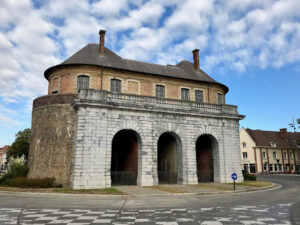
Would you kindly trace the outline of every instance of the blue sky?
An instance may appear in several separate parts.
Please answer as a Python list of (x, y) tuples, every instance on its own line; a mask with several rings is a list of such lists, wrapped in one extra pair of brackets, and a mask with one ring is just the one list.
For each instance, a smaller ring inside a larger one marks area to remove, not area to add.
[(227, 85), (230, 89), (226, 99), (228, 104), (238, 105), (240, 114), (247, 115), (240, 125), (254, 129), (275, 130), (286, 127), (292, 122), (292, 118), (300, 118), (299, 90), (300, 78), (300, 5), (298, 0), (226, 0), (222, 1), (212, 0), (199, 1), (191, 0), (88, 0), (53, 0), (49, 1), (35, 0), (0, 0), (0, 147), (12, 143), (17, 132), (31, 126), (31, 111), (33, 98), (47, 94), (47, 83), (42, 74), (49, 67), (59, 63), (90, 42), (98, 43), (98, 29), (106, 29), (106, 46), (125, 58), (163, 64), (175, 64), (184, 59), (192, 60), (192, 49), (200, 48), (200, 67), (218, 81)]

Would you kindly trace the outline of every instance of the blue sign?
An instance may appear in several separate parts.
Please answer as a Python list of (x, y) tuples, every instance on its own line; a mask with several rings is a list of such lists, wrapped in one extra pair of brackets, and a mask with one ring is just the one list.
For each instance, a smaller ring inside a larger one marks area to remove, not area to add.
[(237, 174), (236, 173), (232, 173), (231, 177), (232, 177), (233, 180), (237, 180)]

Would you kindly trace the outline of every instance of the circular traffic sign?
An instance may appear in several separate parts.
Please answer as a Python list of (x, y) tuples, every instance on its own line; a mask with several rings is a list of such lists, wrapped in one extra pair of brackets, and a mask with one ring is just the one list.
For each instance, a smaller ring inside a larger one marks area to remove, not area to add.
[(237, 180), (237, 174), (236, 173), (232, 173), (231, 177), (232, 177), (233, 180)]

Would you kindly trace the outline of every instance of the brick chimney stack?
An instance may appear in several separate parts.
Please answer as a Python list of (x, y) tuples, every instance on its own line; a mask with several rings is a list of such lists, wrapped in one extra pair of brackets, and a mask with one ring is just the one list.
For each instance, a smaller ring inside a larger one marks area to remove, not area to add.
[(195, 70), (200, 71), (199, 55), (199, 49), (195, 49), (192, 51), (193, 55), (194, 66)]
[(100, 55), (104, 55), (104, 48), (105, 36), (105, 32), (107, 31), (103, 30), (100, 30), (99, 32), (100, 36), (99, 49), (99, 51)]
[(283, 135), (287, 134), (287, 128), (284, 128), (280, 129), (280, 134)]

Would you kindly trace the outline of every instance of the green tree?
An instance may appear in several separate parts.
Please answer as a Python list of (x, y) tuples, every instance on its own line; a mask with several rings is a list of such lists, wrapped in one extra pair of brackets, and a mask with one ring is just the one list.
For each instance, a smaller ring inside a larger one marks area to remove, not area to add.
[(26, 160), (28, 159), (29, 148), (30, 142), (30, 135), (31, 131), (28, 127), (26, 130), (20, 131), (15, 135), (16, 137), (15, 141), (13, 142), (11, 146), (8, 150), (8, 158), (12, 157), (10, 156), (16, 157), (20, 157), (23, 155), (24, 155)]

